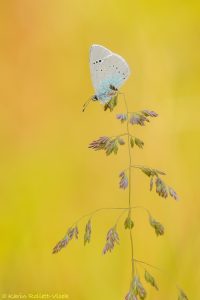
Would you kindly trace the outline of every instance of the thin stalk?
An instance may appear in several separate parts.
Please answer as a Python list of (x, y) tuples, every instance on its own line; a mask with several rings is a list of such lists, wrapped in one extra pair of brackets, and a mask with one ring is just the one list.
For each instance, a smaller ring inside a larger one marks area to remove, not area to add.
[[(126, 207), (118, 217), (116, 221), (115, 225), (116, 227), (118, 223), (126, 211), (127, 209)], [(128, 207), (128, 209), (129, 209), (129, 208)]]
[(156, 269), (156, 270), (161, 272), (164, 273), (163, 270), (162, 270), (159, 268), (155, 266), (140, 260), (134, 258), (133, 260), (137, 263), (145, 265), (150, 267)]
[[(147, 168), (151, 169), (152, 168), (142, 165), (131, 165), (131, 168), (141, 169), (142, 168)], [(129, 167), (123, 170), (124, 171), (125, 171), (129, 169)], [(163, 171), (162, 174), (159, 175), (166, 175)], [(132, 136), (131, 134), (130, 136)], [(155, 174), (155, 176), (156, 176), (156, 175)]]
[(110, 138), (119, 137), (128, 135), (126, 134), (128, 133), (124, 133), (122, 134), (110, 136), (108, 137)]
[(129, 207), (107, 207), (99, 208), (93, 211), (82, 216), (75, 221), (71, 226), (72, 228), (75, 224), (76, 225), (83, 219), (87, 217), (90, 217), (91, 218), (96, 214), (104, 210), (124, 210), (124, 211), (128, 210), (137, 209), (141, 209), (145, 210), (148, 214), (149, 216), (150, 214), (150, 212), (145, 207), (141, 206), (133, 206)]
[[(140, 264), (144, 271), (146, 269), (141, 265), (144, 265), (148, 267), (152, 268), (158, 271), (163, 275), (168, 277), (168, 273), (164, 270), (160, 268), (158, 268), (158, 267), (148, 263), (141, 260), (135, 259), (134, 257), (134, 261), (139, 264)], [(180, 291), (182, 289), (180, 288), (178, 283), (175, 283), (175, 287)]]
[(147, 216), (151, 216), (151, 215), (150, 211), (146, 208), (142, 206), (134, 206), (130, 208), (133, 209), (143, 209), (145, 211), (147, 211), (145, 212), (149, 215)]
[(130, 208), (118, 207), (102, 207), (104, 208), (100, 208), (93, 211), (82, 216), (74, 222), (71, 226), (72, 228), (75, 224), (76, 225), (83, 219), (87, 217), (90, 217), (91, 218), (96, 214), (101, 211), (106, 210), (121, 210), (128, 209)]
[(126, 133), (116, 135), (110, 136), (108, 137), (112, 138), (115, 137), (128, 136), (129, 135), (131, 137), (135, 137), (131, 134), (126, 132)]
[[(127, 127), (128, 145), (129, 163), (129, 168), (128, 166), (129, 172), (129, 201), (129, 212), (131, 216), (131, 174), (132, 176), (131, 171), (132, 159), (131, 155), (130, 138), (129, 123), (127, 119)], [(133, 240), (132, 234), (132, 230), (131, 227), (129, 231), (130, 235), (131, 250), (131, 254), (132, 260), (131, 258), (132, 266), (132, 279), (134, 276), (134, 261), (133, 256), (134, 258)], [(126, 112), (128, 116), (129, 110), (128, 112), (128, 107), (124, 93), (123, 96), (126, 109)]]

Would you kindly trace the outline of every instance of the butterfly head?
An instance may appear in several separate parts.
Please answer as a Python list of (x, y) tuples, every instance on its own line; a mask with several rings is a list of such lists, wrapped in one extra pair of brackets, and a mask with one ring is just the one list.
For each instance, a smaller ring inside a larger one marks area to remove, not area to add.
[(93, 95), (91, 98), (91, 100), (96, 101), (98, 101), (98, 99), (97, 95)]

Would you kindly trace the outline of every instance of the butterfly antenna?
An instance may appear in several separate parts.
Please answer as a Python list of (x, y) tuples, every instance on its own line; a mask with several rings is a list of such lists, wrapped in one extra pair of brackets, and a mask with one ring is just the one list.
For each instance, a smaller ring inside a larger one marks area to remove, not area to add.
[(84, 103), (83, 107), (82, 112), (84, 112), (86, 108), (89, 104), (92, 99), (91, 97)]

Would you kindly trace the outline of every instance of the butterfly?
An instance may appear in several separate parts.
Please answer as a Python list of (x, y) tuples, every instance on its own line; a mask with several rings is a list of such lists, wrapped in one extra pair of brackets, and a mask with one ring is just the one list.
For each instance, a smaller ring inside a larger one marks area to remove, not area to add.
[(91, 77), (93, 86), (95, 91), (95, 95), (94, 95), (84, 104), (83, 111), (84, 111), (86, 107), (91, 100), (95, 101), (99, 101), (100, 103), (105, 105), (109, 103), (114, 96), (117, 95), (119, 89), (124, 83), (128, 78), (130, 74), (130, 69), (127, 63), (124, 58), (117, 54), (111, 51), (103, 46), (94, 44), (90, 49), (90, 61), (89, 59)]

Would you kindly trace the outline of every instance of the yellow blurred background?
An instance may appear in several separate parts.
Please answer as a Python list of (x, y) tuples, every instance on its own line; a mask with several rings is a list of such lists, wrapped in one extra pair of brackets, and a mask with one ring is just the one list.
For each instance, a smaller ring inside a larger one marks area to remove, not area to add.
[(128, 165), (127, 148), (122, 148), (117, 156), (106, 157), (104, 153), (91, 151), (87, 147), (90, 142), (102, 135), (113, 135), (123, 132), (125, 128), (115, 118), (115, 113), (125, 110), (121, 101), (114, 113), (104, 112), (100, 103), (92, 103), (84, 114), (81, 110), (84, 102), (93, 92), (90, 78), (88, 61), (89, 47), (94, 43), (101, 44), (122, 55), (128, 62), (132, 70), (132, 75), (122, 89), (126, 94), (130, 110), (152, 109), (159, 113), (159, 117), (143, 128), (134, 127), (133, 132), (145, 142), (144, 150), (134, 149), (133, 159), (136, 164), (145, 164), (167, 172), (166, 181), (178, 191), (181, 201), (177, 202), (171, 199), (163, 200), (155, 192), (149, 193), (149, 179), (135, 170), (133, 180), (134, 190), (132, 199), (133, 205), (143, 205), (150, 209), (153, 216), (165, 225), (166, 234), (158, 239), (148, 224), (146, 216), (143, 211), (135, 211), (134, 246), (135, 258), (149, 262), (166, 270), (166, 277), (154, 270), (148, 269), (156, 278), (160, 288), (159, 293), (148, 287), (149, 299), (177, 299), (176, 282), (184, 288), (190, 299), (200, 300), (199, 282), (200, 276), (199, 256), (200, 238), (199, 160), (200, 150), (199, 136), (200, 132), (199, 114), (200, 108), (200, 6), (199, 1), (121, 1), (17, 0), (1, 0), (0, 5), (0, 133), (1, 143), (0, 152), (1, 236), (0, 259), (0, 293), (64, 293), (74, 300), (123, 299), (129, 288), (131, 267), (130, 262), (130, 245), (128, 232), (124, 231), (122, 219), (119, 230), (121, 243), (112, 253), (102, 257), (102, 251), (107, 231), (114, 224), (119, 212), (102, 212), (93, 219), (92, 243), (84, 248), (82, 238), (86, 220), (80, 224), (80, 240), (73, 242), (56, 256), (51, 254), (52, 249), (68, 228), (78, 217), (100, 207), (127, 206), (128, 193), (118, 189), (118, 173)]

